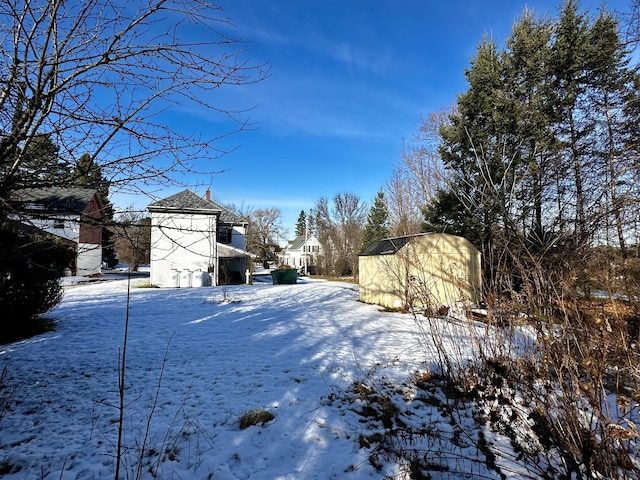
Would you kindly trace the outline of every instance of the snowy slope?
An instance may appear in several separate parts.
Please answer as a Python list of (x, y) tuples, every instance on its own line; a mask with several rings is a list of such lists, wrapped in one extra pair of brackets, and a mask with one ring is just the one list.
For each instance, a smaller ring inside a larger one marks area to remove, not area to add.
[[(355, 440), (364, 427), (358, 415), (342, 403), (331, 401), (371, 371), (391, 382), (399, 382), (433, 362), (435, 352), (410, 315), (382, 312), (378, 307), (359, 303), (355, 284), (306, 280), (296, 285), (273, 285), (266, 283), (228, 287), (181, 289), (132, 288), (126, 361), (126, 392), (124, 478), (135, 478), (138, 449), (145, 440), (144, 478), (217, 479), (276, 479), (381, 478), (398, 473), (392, 462), (377, 471), (368, 460), (370, 452)], [(126, 311), (127, 281), (123, 280), (68, 286), (62, 303), (50, 315), (59, 321), (56, 331), (0, 348), (0, 367), (7, 366), (11, 408), (0, 425), (0, 464), (7, 479), (86, 479), (113, 478), (118, 412), (118, 356), (122, 349)], [(262, 407), (275, 414), (275, 419), (263, 426), (239, 429), (239, 418), (245, 411)], [(449, 338), (462, 353), (466, 346), (454, 332)], [(157, 401), (146, 442), (145, 431), (157, 391)]]

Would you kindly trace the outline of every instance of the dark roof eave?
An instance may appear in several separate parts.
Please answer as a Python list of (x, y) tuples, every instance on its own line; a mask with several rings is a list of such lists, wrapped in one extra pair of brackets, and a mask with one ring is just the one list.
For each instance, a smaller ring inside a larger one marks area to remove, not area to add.
[(191, 208), (178, 207), (160, 206), (148, 206), (147, 210), (152, 213), (174, 213), (178, 214), (183, 213), (197, 214), (208, 215), (215, 215), (219, 216), (222, 212), (219, 210), (211, 209)]

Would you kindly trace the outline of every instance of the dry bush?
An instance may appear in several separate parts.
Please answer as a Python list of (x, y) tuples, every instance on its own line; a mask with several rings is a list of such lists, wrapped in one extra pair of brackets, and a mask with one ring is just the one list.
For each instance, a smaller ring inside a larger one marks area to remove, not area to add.
[(261, 408), (257, 408), (244, 412), (240, 417), (240, 429), (243, 430), (252, 426), (259, 425), (263, 425), (275, 419), (275, 415), (271, 412), (265, 409)]
[(511, 258), (503, 270), (509, 276), (498, 280), (487, 297), (487, 315), (481, 323), (454, 307), (449, 322), (416, 314), (416, 324), (421, 328), (425, 343), (435, 350), (437, 359), (431, 371), (417, 373), (404, 388), (404, 396), (397, 393), (398, 386), (375, 385), (369, 377), (365, 386), (352, 391), (352, 401), (375, 434), (361, 436), (360, 447), (371, 449), (371, 464), (381, 466), (380, 459), (397, 462), (406, 473), (405, 478), (472, 478), (477, 475), (495, 478), (514, 472), (525, 478), (611, 478), (640, 479), (640, 453), (638, 446), (640, 419), (640, 355), (634, 323), (638, 321), (634, 303), (616, 296), (605, 298), (586, 297), (576, 285), (580, 270), (565, 251), (543, 260)]

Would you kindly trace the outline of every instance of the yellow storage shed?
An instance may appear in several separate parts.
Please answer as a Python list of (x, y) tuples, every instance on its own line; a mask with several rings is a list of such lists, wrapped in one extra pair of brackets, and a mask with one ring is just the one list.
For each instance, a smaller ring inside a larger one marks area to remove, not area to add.
[(379, 305), (390, 308), (418, 308), (433, 312), (440, 308), (460, 302), (476, 303), (482, 300), (482, 287), (481, 254), (473, 244), (463, 237), (441, 233), (426, 233), (414, 235), (384, 239), (373, 243), (364, 249), (359, 255), (359, 298), (362, 302)]

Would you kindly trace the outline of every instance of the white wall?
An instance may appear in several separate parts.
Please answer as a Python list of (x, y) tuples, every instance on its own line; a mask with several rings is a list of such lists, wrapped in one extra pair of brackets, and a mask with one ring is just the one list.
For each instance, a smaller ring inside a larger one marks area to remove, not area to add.
[(231, 246), (240, 249), (245, 250), (246, 246), (245, 237), (246, 232), (245, 231), (245, 227), (241, 226), (234, 226), (233, 228)]
[(81, 276), (95, 275), (101, 273), (102, 259), (102, 247), (99, 245), (82, 243), (78, 245), (76, 269), (76, 275)]
[[(80, 229), (79, 220), (79, 216), (75, 215), (56, 215), (57, 221), (51, 218), (29, 218), (28, 223), (43, 231), (54, 234), (58, 236), (72, 241), (75, 243), (79, 243)], [(59, 223), (64, 222), (63, 228), (55, 228), (56, 223)]]
[(217, 264), (216, 237), (216, 216), (198, 214), (180, 215), (164, 213), (152, 213), (151, 246), (151, 284), (160, 287), (169, 287), (171, 270), (201, 270), (206, 272), (209, 266)]

